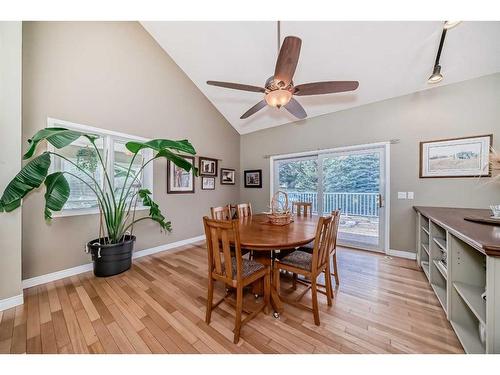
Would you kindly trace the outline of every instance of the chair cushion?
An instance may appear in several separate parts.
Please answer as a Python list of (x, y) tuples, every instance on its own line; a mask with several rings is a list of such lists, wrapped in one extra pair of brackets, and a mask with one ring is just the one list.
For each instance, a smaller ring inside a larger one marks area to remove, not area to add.
[(314, 241), (311, 241), (311, 242), (305, 245), (298, 248), (297, 249), (297, 250), (305, 252), (311, 254), (313, 253), (314, 243)]
[(307, 271), (311, 271), (312, 259), (312, 254), (302, 251), (295, 251), (290, 254), (282, 258), (279, 262), (283, 264), (290, 265)]
[[(251, 276), (253, 274), (265, 268), (266, 267), (262, 264), (252, 260), (244, 258), (242, 258), (242, 278), (246, 278)], [(236, 262), (236, 258), (232, 256), (231, 260), (233, 273), (233, 279), (236, 279), (236, 271), (237, 267)]]

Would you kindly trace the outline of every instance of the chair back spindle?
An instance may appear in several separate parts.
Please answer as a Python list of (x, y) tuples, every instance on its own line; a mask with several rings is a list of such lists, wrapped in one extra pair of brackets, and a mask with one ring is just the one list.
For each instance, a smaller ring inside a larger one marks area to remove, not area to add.
[(250, 203), (242, 203), (237, 205), (237, 210), (238, 218), (249, 217), (247, 216), (252, 216), (252, 208)]
[(229, 205), (225, 205), (227, 206), (211, 207), (211, 218), (214, 220), (231, 220), (231, 209)]
[(312, 203), (308, 202), (293, 202), (292, 207), (292, 212), (296, 214), (296, 216), (312, 217)]
[[(242, 260), (239, 233), (237, 224), (233, 221), (228, 221), (212, 220), (205, 216), (204, 221), (208, 256), (209, 276), (213, 276), (220, 280), (230, 284), (235, 280), (241, 280), (242, 270)], [(231, 258), (231, 245), (230, 240), (234, 237), (234, 251), (236, 262), (236, 267), (234, 267)]]
[(329, 255), (331, 255), (335, 253), (337, 244), (338, 232), (339, 225), (340, 221), (340, 214), (341, 216), (340, 210), (336, 210), (331, 213), (333, 219), (332, 220), (331, 236), (329, 248)]
[(313, 273), (324, 266), (328, 260), (329, 253), (330, 249), (329, 246), (331, 242), (331, 235), (332, 223), (333, 217), (330, 215), (326, 217), (321, 217), (318, 222), (312, 257), (312, 271)]

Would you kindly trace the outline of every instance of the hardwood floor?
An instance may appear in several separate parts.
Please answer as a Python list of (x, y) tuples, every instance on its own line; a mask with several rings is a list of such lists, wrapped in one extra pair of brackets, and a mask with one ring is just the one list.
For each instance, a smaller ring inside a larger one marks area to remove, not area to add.
[[(338, 254), (340, 286), (336, 291), (332, 308), (327, 306), (325, 296), (320, 295), (321, 327), (315, 327), (311, 313), (285, 304), (285, 311), (278, 321), (270, 315), (261, 314), (242, 328), (240, 344), (233, 345), (234, 308), (224, 303), (214, 310), (210, 327), (204, 323), (207, 280), (205, 243), (185, 246), (180, 251), (160, 253), (135, 260), (132, 269), (120, 275), (104, 279), (96, 278), (90, 272), (25, 290), (25, 304), (0, 313), (0, 353), (464, 353), (435, 296), (415, 261), (389, 257), (362, 251), (340, 249)], [(245, 303), (250, 307), (256, 303), (251, 293), (247, 293)], [(282, 292), (286, 293), (291, 284), (286, 279), (282, 283)], [(215, 293), (217, 298), (223, 294), (223, 284), (217, 286)], [(310, 303), (307, 294), (303, 301)]]

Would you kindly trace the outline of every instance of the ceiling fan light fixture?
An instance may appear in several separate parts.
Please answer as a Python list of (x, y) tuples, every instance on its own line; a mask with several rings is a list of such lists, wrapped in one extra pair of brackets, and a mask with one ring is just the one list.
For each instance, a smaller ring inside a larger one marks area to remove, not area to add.
[(265, 95), (265, 100), (268, 105), (279, 108), (282, 106), (286, 105), (290, 101), (292, 97), (292, 93), (290, 91), (286, 90), (274, 90), (272, 91), (271, 91)]
[(444, 29), (448, 30), (453, 28), (459, 25), (462, 21), (445, 21), (444, 25)]
[(439, 82), (443, 79), (443, 75), (441, 73), (441, 67), (440, 65), (436, 65), (434, 68), (432, 75), (429, 77), (428, 82), (430, 84), (434, 84)]

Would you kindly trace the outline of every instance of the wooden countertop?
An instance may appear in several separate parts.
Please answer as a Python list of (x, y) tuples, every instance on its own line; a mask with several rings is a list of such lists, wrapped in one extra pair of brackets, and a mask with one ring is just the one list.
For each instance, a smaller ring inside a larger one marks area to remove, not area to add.
[(483, 209), (453, 208), (441, 207), (436, 207), (414, 206), (414, 209), (438, 224), (462, 240), (488, 256), (500, 257), (500, 226), (471, 222), (463, 219), (466, 217), (474, 216), (489, 217), (491, 211)]

